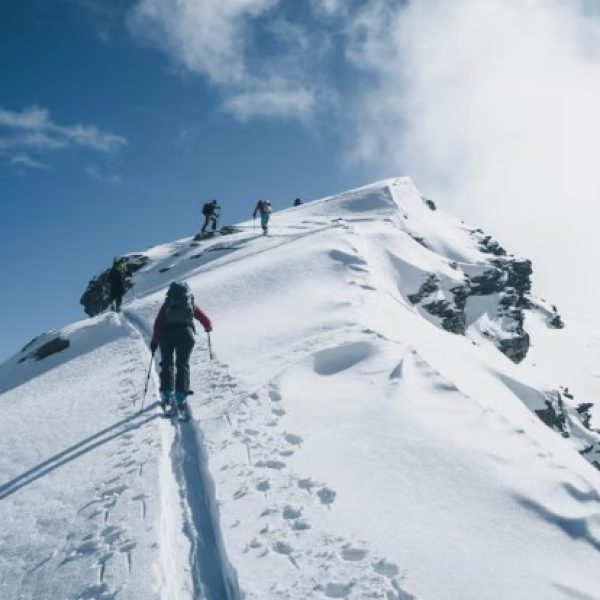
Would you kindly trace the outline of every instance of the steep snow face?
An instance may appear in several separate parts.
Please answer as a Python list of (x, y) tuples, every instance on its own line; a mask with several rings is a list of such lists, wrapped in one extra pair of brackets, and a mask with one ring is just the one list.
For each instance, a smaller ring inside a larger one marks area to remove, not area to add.
[[(137, 598), (294, 598), (560, 599), (598, 597), (600, 562), (600, 461), (595, 401), (600, 391), (597, 359), (600, 339), (564, 326), (555, 308), (530, 294), (531, 263), (508, 254), (497, 242), (439, 210), (406, 179), (394, 179), (273, 214), (269, 237), (261, 237), (250, 222), (240, 224), (237, 232), (201, 240), (185, 239), (132, 255), (137, 264), (121, 315), (102, 315), (38, 339), (0, 367), (0, 401), (3, 410), (0, 497), (1, 597)], [(152, 372), (144, 411), (139, 412), (149, 353), (145, 346), (169, 281), (185, 278), (214, 324), (212, 362), (202, 332), (192, 358), (192, 422), (180, 425), (156, 418), (157, 380)], [(48, 344), (60, 338), (70, 345), (46, 357)]]

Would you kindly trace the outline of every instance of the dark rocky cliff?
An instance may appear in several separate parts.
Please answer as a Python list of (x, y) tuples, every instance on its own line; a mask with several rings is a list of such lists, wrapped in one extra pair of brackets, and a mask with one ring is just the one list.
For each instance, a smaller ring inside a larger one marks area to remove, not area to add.
[[(110, 290), (109, 275), (111, 268), (109, 267), (90, 281), (80, 300), (85, 312), (89, 316), (94, 316), (109, 308), (111, 300), (110, 295)], [(133, 285), (131, 278), (133, 274), (149, 262), (148, 257), (142, 254), (132, 254), (121, 257), (125, 263), (126, 271), (126, 290), (130, 290)]]

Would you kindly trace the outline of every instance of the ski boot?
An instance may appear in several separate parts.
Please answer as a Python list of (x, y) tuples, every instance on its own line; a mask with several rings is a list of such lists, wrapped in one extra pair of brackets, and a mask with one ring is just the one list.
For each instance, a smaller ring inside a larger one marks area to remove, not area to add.
[(186, 398), (188, 394), (184, 392), (179, 391), (175, 393), (175, 407), (177, 414), (178, 420), (183, 421), (187, 421), (189, 417), (188, 408)]
[(173, 391), (169, 390), (164, 390), (160, 392), (160, 405), (163, 412), (165, 416), (171, 416), (173, 410), (174, 404), (174, 395)]

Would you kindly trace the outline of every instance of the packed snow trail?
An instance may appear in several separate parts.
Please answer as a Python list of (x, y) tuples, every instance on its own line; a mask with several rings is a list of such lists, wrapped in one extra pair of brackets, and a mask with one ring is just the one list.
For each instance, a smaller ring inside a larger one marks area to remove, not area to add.
[[(173, 472), (179, 486), (181, 501), (184, 513), (184, 531), (190, 542), (190, 564), (193, 581), (193, 598), (200, 600), (237, 600), (240, 596), (234, 571), (227, 561), (220, 533), (218, 512), (214, 492), (214, 485), (207, 467), (207, 459), (202, 442), (202, 434), (199, 426), (194, 423), (192, 409), (188, 407), (190, 418), (188, 422), (181, 423), (174, 415), (170, 420), (176, 425), (176, 432), (170, 452)], [(144, 342), (148, 343), (151, 333), (143, 321), (132, 312), (125, 310), (122, 314), (138, 331)], [(153, 380), (156, 388), (158, 375), (155, 371)]]

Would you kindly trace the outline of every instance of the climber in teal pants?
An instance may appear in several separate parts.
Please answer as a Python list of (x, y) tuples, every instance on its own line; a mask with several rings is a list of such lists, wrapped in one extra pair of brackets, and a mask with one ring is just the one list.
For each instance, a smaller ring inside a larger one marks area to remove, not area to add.
[(272, 210), (271, 203), (266, 200), (259, 200), (256, 206), (253, 214), (253, 218), (256, 218), (256, 213), (259, 212), (261, 219), (261, 226), (263, 231), (263, 235), (268, 235), (268, 224)]

